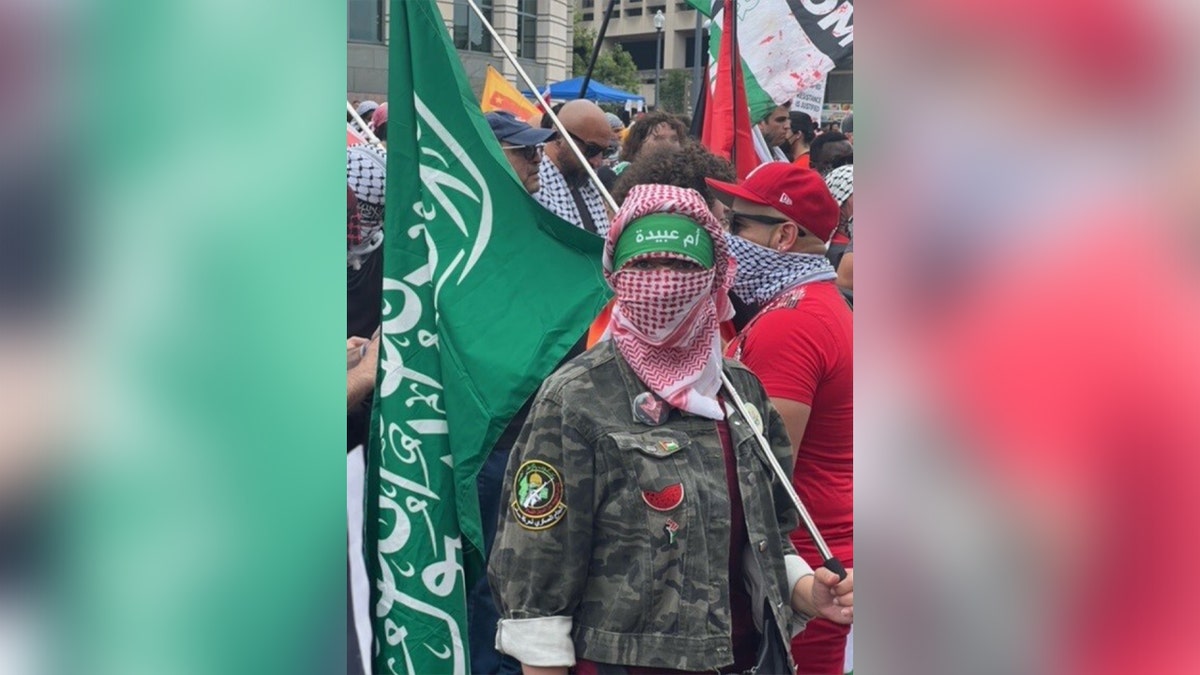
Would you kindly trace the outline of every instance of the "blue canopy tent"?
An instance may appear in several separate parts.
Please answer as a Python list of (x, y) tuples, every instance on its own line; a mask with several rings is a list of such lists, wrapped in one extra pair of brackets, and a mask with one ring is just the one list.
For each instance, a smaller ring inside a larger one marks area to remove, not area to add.
[[(644, 97), (608, 86), (593, 80), (588, 85), (584, 98), (599, 103), (623, 104), (629, 101), (636, 102), (640, 101), (644, 103)], [(580, 89), (583, 82), (583, 76), (549, 85), (551, 99), (570, 100), (579, 98)], [(523, 92), (526, 97), (535, 98), (544, 91), (536, 93), (528, 91)]]

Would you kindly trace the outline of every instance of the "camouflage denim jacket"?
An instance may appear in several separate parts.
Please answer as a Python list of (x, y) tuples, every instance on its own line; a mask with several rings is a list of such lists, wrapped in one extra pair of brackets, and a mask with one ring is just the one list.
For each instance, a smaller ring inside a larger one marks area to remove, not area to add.
[[(634, 400), (646, 389), (609, 340), (566, 364), (543, 384), (509, 461), (502, 497), (503, 509), (489, 565), (489, 579), (501, 613), (496, 648), (530, 666), (574, 665), (576, 656), (600, 663), (703, 671), (732, 664), (729, 583), (747, 583), (758, 613), (768, 601), (785, 642), (808, 620), (790, 608), (791, 588), (809, 570), (787, 538), (799, 518), (762, 456), (747, 422), (734, 412), (729, 418), (749, 539), (745, 565), (750, 580), (729, 580), (730, 508), (723, 453), (715, 422), (668, 408), (665, 422), (655, 426), (634, 412)], [(739, 363), (727, 360), (724, 368), (746, 403), (755, 408), (750, 423), (766, 424), (765, 434), (786, 471), (792, 466), (791, 447), (783, 422), (755, 377)]]

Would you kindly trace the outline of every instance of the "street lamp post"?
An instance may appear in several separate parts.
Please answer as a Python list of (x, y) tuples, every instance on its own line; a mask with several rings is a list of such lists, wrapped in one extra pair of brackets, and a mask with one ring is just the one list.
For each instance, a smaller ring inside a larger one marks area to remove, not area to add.
[(653, 18), (653, 22), (656, 32), (656, 50), (655, 73), (655, 110), (658, 110), (660, 105), (660, 74), (662, 43), (662, 33), (665, 22), (665, 17), (661, 9), (657, 10)]

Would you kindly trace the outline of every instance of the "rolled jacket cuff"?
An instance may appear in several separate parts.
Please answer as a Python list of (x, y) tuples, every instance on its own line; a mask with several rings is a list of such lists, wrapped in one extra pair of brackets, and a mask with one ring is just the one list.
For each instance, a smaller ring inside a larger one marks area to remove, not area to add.
[(573, 621), (571, 617), (563, 616), (552, 616), (526, 619), (501, 619), (497, 626), (495, 646), (498, 651), (514, 658), (525, 665), (544, 667), (572, 666), (576, 663), (574, 645), (571, 636)]
[[(791, 595), (800, 579), (806, 576), (814, 574), (812, 567), (798, 555), (788, 554), (784, 557), (789, 593), (788, 602), (791, 603)], [(802, 631), (811, 617), (798, 611), (793, 611), (792, 618), (787, 628), (789, 636), (794, 637)]]
[(791, 554), (785, 554), (784, 559), (786, 569), (788, 588), (793, 589), (798, 581), (805, 576), (814, 574), (813, 570), (799, 555)]

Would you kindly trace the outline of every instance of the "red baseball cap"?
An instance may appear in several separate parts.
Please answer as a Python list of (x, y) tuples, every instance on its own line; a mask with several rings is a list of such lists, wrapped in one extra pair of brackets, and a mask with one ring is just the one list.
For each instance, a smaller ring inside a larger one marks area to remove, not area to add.
[(388, 105), (386, 101), (376, 108), (369, 123), (368, 123), (372, 130), (380, 127), (387, 123), (388, 119)]
[(829, 240), (839, 222), (839, 208), (821, 175), (813, 170), (796, 166), (786, 162), (767, 162), (755, 168), (740, 185), (706, 178), (708, 185), (717, 192), (722, 201), (728, 203), (735, 197), (758, 204), (774, 208), (809, 232), (825, 241)]

